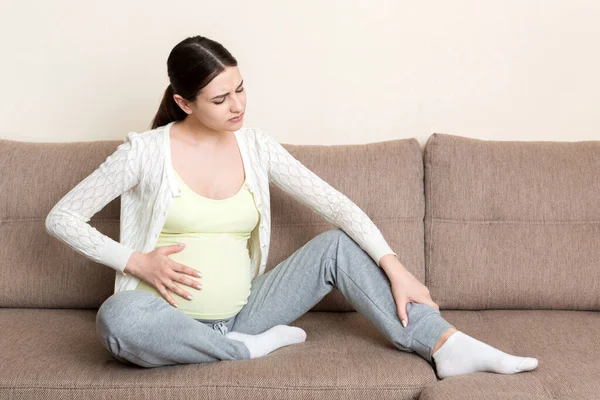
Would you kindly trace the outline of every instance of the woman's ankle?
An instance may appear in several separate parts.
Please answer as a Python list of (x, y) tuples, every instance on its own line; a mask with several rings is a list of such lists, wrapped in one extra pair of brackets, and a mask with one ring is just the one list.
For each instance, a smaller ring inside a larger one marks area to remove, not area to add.
[(436, 352), (445, 342), (452, 334), (458, 331), (455, 327), (450, 328), (444, 332), (434, 347), (432, 351), (432, 354)]

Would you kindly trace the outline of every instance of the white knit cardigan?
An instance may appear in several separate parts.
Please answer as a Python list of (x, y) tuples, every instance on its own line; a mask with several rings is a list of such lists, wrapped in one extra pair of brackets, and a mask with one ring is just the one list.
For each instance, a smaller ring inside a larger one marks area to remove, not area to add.
[[(142, 133), (129, 132), (123, 142), (100, 166), (59, 200), (46, 217), (45, 225), (48, 233), (67, 244), (77, 252), (94, 261), (115, 269), (116, 273), (114, 292), (134, 289), (141, 279), (123, 271), (133, 251), (148, 253), (154, 249), (173, 198), (181, 195), (179, 184), (173, 176), (169, 134), (173, 122)], [(269, 252), (271, 224), (269, 182), (321, 215), (329, 223), (345, 231), (380, 266), (379, 261), (384, 255), (394, 254), (378, 228), (358, 206), (307, 168), (270, 135), (256, 128), (242, 128), (235, 133), (246, 174), (245, 187), (252, 192), (260, 215), (259, 223), (251, 233), (249, 244), (252, 280), (264, 273)], [(90, 218), (117, 196), (121, 196), (120, 229), (120, 242), (113, 240), (88, 224)]]

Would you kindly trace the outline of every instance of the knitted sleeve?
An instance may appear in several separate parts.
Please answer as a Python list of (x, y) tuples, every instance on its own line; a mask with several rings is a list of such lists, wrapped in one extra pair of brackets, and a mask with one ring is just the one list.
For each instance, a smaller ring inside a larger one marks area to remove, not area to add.
[(112, 268), (125, 274), (124, 270), (127, 263), (134, 250), (101, 233), (88, 223), (92, 216), (102, 209), (106, 205), (121, 194), (137, 185), (139, 178), (137, 156), (138, 147), (134, 132), (129, 132), (123, 143), (118, 146), (115, 152), (108, 156), (98, 168), (80, 182), (55, 204), (45, 219), (46, 232), (67, 244), (77, 252), (92, 260)]
[(397, 255), (390, 247), (377, 227), (364, 211), (348, 198), (319, 177), (291, 155), (277, 140), (264, 131), (258, 131), (268, 153), (269, 165), (269, 181), (300, 202), (319, 214), (329, 223), (342, 229), (380, 266), (379, 261), (384, 255), (391, 254)]

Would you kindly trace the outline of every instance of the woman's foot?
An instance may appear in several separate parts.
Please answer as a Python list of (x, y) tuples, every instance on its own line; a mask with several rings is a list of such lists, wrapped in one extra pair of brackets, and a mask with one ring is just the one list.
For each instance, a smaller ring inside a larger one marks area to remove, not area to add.
[(436, 367), (436, 372), (440, 379), (452, 376), (467, 374), (475, 372), (493, 372), (503, 374), (512, 374), (520, 372), (534, 370), (537, 366), (539, 361), (535, 358), (514, 356), (501, 351), (462, 332), (457, 331), (450, 335), (439, 349), (432, 354)]
[(231, 339), (243, 342), (248, 348), (250, 352), (251, 358), (261, 357), (266, 355), (273, 351), (282, 347), (303, 342), (306, 340), (306, 333), (302, 328), (285, 325), (277, 325), (262, 333), (254, 335), (237, 332), (229, 332), (224, 335)]

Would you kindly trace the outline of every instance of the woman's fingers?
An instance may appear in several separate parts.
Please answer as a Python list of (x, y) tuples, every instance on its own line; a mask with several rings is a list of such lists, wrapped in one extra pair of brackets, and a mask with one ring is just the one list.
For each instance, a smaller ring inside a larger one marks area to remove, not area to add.
[(171, 282), (168, 287), (168, 289), (182, 297), (191, 300), (193, 296), (192, 294), (187, 292), (174, 282)]
[(179, 307), (178, 306), (174, 299), (170, 295), (166, 289), (163, 285), (157, 285), (157, 289), (163, 298), (170, 304), (175, 307)]
[(397, 311), (400, 319), (403, 326), (404, 327), (406, 328), (408, 324), (408, 317), (406, 307), (409, 298), (402, 296), (397, 303), (397, 307), (398, 309)]

